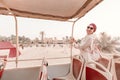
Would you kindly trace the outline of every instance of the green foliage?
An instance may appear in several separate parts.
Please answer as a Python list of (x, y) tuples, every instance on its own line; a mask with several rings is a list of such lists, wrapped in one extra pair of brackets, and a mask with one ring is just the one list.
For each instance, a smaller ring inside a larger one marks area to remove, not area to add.
[(98, 45), (101, 51), (107, 53), (112, 53), (116, 51), (116, 49), (120, 44), (120, 38), (118, 37), (110, 38), (112, 37), (108, 35), (104, 32), (100, 33), (100, 35), (97, 42), (98, 42)]

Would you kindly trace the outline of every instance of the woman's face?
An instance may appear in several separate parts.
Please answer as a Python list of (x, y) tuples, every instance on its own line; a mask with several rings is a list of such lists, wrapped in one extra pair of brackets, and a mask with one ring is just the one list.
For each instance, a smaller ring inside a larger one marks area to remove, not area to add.
[(87, 34), (90, 35), (88, 34), (93, 34), (94, 33), (94, 29), (92, 25), (89, 25), (86, 30)]

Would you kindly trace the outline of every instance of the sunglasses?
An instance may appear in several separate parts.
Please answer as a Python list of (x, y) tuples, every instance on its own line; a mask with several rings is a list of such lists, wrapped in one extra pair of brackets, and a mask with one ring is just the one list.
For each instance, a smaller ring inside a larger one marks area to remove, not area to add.
[(89, 27), (88, 25), (87, 29), (91, 29), (92, 31), (93, 27)]

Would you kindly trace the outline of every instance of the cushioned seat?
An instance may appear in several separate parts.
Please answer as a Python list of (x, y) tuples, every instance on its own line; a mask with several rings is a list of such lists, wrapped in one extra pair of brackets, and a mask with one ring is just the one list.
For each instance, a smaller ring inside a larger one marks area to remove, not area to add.
[(7, 55), (0, 55), (0, 80), (3, 74), (4, 70), (4, 69), (6, 65), (7, 59)]
[(53, 80), (80, 80), (81, 76), (84, 66), (84, 59), (83, 61), (82, 56), (80, 59), (75, 57), (72, 58), (72, 59), (70, 71), (66, 76), (53, 78)]
[(42, 65), (41, 65), (39, 74), (38, 79), (39, 80), (47, 80), (48, 78), (48, 74), (47, 70), (48, 62), (47, 63), (45, 56), (42, 61)]
[[(93, 62), (88, 62), (85, 65), (84, 71), (83, 70), (82, 79), (81, 80), (112, 80), (113, 79), (112, 74), (109, 72), (109, 70), (102, 65), (96, 62), (93, 61)], [(99, 69), (94, 66), (92, 66), (90, 64), (94, 64), (100, 67), (101, 69)], [(102, 70), (101, 70), (102, 69)]]

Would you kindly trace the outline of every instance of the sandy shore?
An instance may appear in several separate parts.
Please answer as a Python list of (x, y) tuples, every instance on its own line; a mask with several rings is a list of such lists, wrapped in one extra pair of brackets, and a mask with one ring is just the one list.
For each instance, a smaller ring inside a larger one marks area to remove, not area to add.
[[(65, 45), (62, 47), (58, 45), (54, 46), (56, 47), (51, 46), (47, 47), (49, 46), (45, 47), (40, 47), (40, 46), (38, 47), (34, 46), (30, 47), (26, 47), (23, 49), (19, 48), (19, 49), (21, 53), (21, 54), (18, 58), (18, 68), (29, 67), (40, 66), (41, 64), (41, 59), (44, 57), (46, 57), (49, 64), (50, 65), (63, 64), (70, 63), (70, 55), (71, 55), (70, 53), (71, 49), (70, 51), (70, 46), (66, 45)], [(16, 68), (14, 67), (16, 67), (16, 63), (15, 62), (16, 58), (8, 58), (8, 61), (6, 65), (6, 69)], [(79, 50), (73, 48), (73, 49), (72, 51), (73, 55), (79, 54)], [(8, 53), (9, 53), (9, 51), (5, 51)]]

